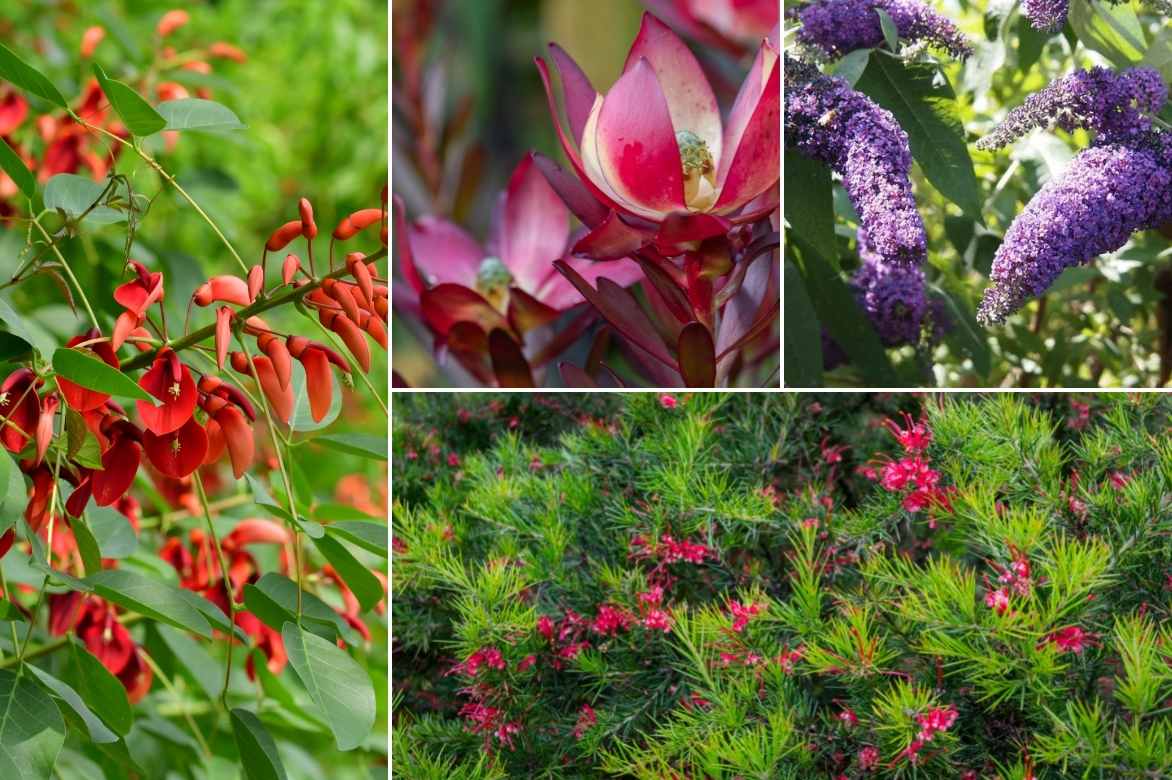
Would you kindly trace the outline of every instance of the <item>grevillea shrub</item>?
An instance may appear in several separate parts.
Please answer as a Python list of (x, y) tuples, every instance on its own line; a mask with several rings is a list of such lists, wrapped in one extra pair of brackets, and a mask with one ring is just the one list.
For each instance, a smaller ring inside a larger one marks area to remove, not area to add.
[(1166, 385), (1172, 375), (1172, 321), (1166, 301), (1172, 282), (1166, 259), (1172, 227), (1172, 109), (1168, 3), (1094, 0), (1032, 0), (1015, 3), (925, 0), (787, 0), (784, 107), (787, 265), (786, 386), (1005, 386)]
[[(249, 57), (231, 42), (203, 42), (190, 29), (209, 27), (178, 8), (153, 17), (141, 42), (132, 37), (142, 25), (93, 26), (0, 44), (0, 89), (4, 121), (0, 150), (4, 218), (0, 246), (13, 247), (0, 288), (0, 622), (0, 776), (5, 778), (364, 777), (386, 762), (384, 720), (386, 541), (385, 506), (385, 376), (388, 216), (386, 192), (368, 191), (364, 208), (337, 213), (327, 197), (285, 195), (262, 233), (253, 236), (199, 180), (212, 171), (172, 165), (175, 151), (213, 156), (209, 138), (257, 145), (235, 112), (204, 87), (186, 89), (183, 74), (225, 69), (217, 90), (231, 95), (231, 69)], [(82, 82), (71, 81), (61, 63), (20, 46), (73, 47)], [(197, 224), (199, 257), (176, 255), (189, 247), (179, 236)], [(130, 55), (117, 59), (108, 31)]]
[(488, 399), (482, 396), (396, 397), (392, 463), (394, 771), (403, 778), (608, 777), (667, 778), (960, 778), (1163, 777), (1172, 772), (1168, 609), (1172, 402), (1161, 396), (961, 396), (630, 394), (608, 403), (566, 395)]
[[(475, 13), (457, 3), (428, 0), (400, 4), (395, 27), (406, 32), (394, 51), (399, 64), (394, 103), (402, 123), (396, 127), (396, 242), (395, 308), (404, 329), (424, 344), (430, 368), (404, 358), (396, 367), (399, 384), (499, 386), (776, 386), (779, 307), (780, 9), (776, 0), (709, 0), (647, 3), (664, 18), (646, 12), (614, 68), (620, 75), (610, 84), (593, 84), (575, 56), (597, 71), (598, 52), (560, 40), (541, 47), (536, 35), (523, 38), (529, 47), (523, 70), (498, 84), (512, 124), (530, 108), (547, 116), (546, 126), (464, 130), (470, 120), (488, 124), (493, 108), (467, 99), (452, 117), (445, 116), (434, 95), (449, 84), (448, 72), (467, 67), (467, 46), (455, 45), (435, 19), (445, 10), (465, 26), (477, 25)], [(560, 160), (529, 150), (513, 155), (511, 133), (525, 139), (541, 132)], [(488, 145), (498, 146), (509, 164), (494, 183), (480, 181)], [(529, 15), (502, 11), (496, 23), (510, 35)], [(619, 14), (578, 4), (573, 15)], [(421, 43), (437, 37), (445, 44), (429, 52)], [(469, 222), (485, 222), (484, 232), (468, 230)], [(485, 208), (471, 208), (480, 188)]]

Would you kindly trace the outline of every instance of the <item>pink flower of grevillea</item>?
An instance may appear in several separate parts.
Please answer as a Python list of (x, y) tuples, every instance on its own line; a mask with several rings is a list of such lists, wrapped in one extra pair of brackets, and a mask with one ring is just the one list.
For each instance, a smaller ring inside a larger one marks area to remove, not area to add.
[(554, 186), (590, 231), (575, 246), (574, 251), (599, 259), (626, 255), (652, 243), (665, 256), (677, 256), (707, 238), (725, 235), (735, 224), (759, 221), (777, 208), (779, 172), (780, 72), (778, 46), (764, 38), (727, 118), (723, 120), (711, 86), (692, 52), (662, 21), (646, 13), (619, 80), (604, 94), (599, 94), (568, 53), (552, 43), (549, 52), (560, 74), (570, 134), (562, 127), (547, 64), (539, 57), (536, 62), (545, 86), (556, 130), (578, 180), (544, 166)]
[[(553, 322), (561, 313), (585, 301), (583, 297), (552, 264), (560, 258), (592, 282), (604, 277), (625, 288), (643, 276), (639, 266), (627, 258), (601, 264), (567, 255), (570, 238), (570, 213), (528, 154), (517, 167), (500, 199), (493, 237), (485, 248), (454, 223), (435, 217), (424, 217), (408, 225), (400, 207), (397, 212), (401, 271), (416, 295), (419, 314), (437, 337), (439, 345), (473, 356), (489, 354), (493, 334), (499, 331), (513, 342), (515, 356), (521, 357), (519, 348), (528, 332)], [(460, 361), (477, 373), (468, 360)]]

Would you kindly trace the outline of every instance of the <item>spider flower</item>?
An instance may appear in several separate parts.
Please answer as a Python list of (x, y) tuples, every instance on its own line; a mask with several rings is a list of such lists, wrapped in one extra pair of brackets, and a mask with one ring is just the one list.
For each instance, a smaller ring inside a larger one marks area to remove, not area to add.
[(927, 247), (924, 225), (917, 211), (909, 175), (912, 159), (907, 136), (892, 114), (849, 86), (843, 79), (820, 75), (802, 63), (787, 60), (787, 84), (785, 110), (786, 141), (804, 154), (825, 163), (840, 175), (873, 251), (883, 263), (920, 263), (926, 255)]
[(900, 37), (909, 41), (921, 41), (934, 48), (946, 51), (954, 57), (964, 59), (972, 53), (972, 49), (953, 22), (920, 0), (817, 0), (797, 8), (791, 13), (802, 23), (796, 37), (799, 42), (815, 49), (826, 59), (837, 59), (857, 49), (877, 47), (884, 41), (878, 10), (886, 12), (894, 23)]
[(408, 225), (398, 209), (401, 270), (417, 298), (418, 311), (441, 344), (470, 358), (462, 361), (476, 372), (474, 357), (489, 352), (489, 336), (498, 330), (520, 345), (529, 331), (552, 322), (562, 313), (585, 301), (581, 295), (554, 267), (554, 261), (563, 259), (592, 282), (603, 276), (625, 287), (642, 278), (640, 267), (628, 259), (600, 263), (567, 255), (570, 238), (569, 211), (537, 167), (533, 156), (526, 156), (514, 171), (500, 200), (493, 240), (485, 248), (455, 224), (439, 218), (424, 217)]
[(1027, 300), (1044, 292), (1065, 268), (1086, 263), (1098, 255), (1120, 249), (1134, 231), (1155, 227), (1172, 218), (1172, 201), (1167, 197), (1172, 185), (1172, 143), (1164, 140), (1162, 156), (1157, 142), (1146, 148), (1112, 144), (1087, 148), (1075, 158), (1062, 176), (1047, 183), (1031, 200), (1012, 223), (994, 257), (991, 273), (992, 284), (985, 292), (976, 316), (984, 324), (1001, 322)]
[[(763, 40), (727, 118), (723, 120), (711, 85), (691, 51), (662, 21), (646, 13), (619, 80), (604, 94), (599, 94), (570, 56), (554, 43), (549, 52), (561, 76), (569, 133), (562, 125), (547, 65), (540, 57), (535, 61), (544, 83), (555, 128), (579, 181), (567, 177), (559, 191), (591, 231), (574, 249), (598, 258), (600, 246), (608, 247), (610, 257), (622, 256), (653, 242), (666, 256), (677, 256), (705, 239), (726, 234), (734, 224), (758, 221), (776, 208), (779, 161), (780, 76), (778, 47), (768, 39)], [(596, 200), (585, 210), (574, 204)]]
[(1134, 68), (1119, 73), (1103, 67), (1074, 71), (1032, 94), (1019, 106), (1011, 110), (995, 130), (977, 142), (978, 149), (998, 149), (1020, 138), (1034, 128), (1056, 126), (1068, 131), (1083, 128), (1095, 133), (1098, 141), (1109, 143), (1130, 143), (1144, 138), (1152, 131), (1152, 121), (1146, 114), (1158, 112), (1167, 100), (1168, 92), (1158, 71), (1151, 68)]

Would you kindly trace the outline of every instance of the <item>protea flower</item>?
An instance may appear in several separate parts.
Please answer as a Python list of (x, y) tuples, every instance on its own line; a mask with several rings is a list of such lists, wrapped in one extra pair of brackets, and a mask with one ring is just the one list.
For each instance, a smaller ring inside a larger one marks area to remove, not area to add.
[[(777, 207), (779, 171), (780, 71), (777, 45), (764, 38), (728, 116), (723, 122), (715, 95), (695, 56), (665, 24), (647, 13), (633, 44), (621, 76), (605, 95), (598, 93), (574, 61), (555, 43), (549, 49), (561, 77), (570, 136), (562, 126), (546, 62), (535, 60), (545, 85), (554, 124), (564, 150), (584, 188), (604, 207), (604, 218), (575, 207), (575, 212), (592, 230), (574, 249), (598, 257), (602, 246), (610, 257), (632, 252), (652, 243), (667, 257), (695, 248), (701, 240), (724, 235), (736, 224), (758, 221)], [(568, 186), (563, 179), (559, 192), (572, 207), (582, 199), (580, 193), (565, 191)]]
[(754, 47), (779, 24), (780, 10), (778, 0), (645, 0), (645, 4), (676, 29), (700, 42), (717, 44), (737, 53), (745, 46)]
[(512, 344), (511, 352), (518, 358), (527, 333), (554, 321), (561, 313), (585, 301), (582, 296), (553, 266), (561, 258), (592, 282), (603, 276), (625, 288), (643, 276), (637, 264), (625, 258), (605, 263), (567, 256), (570, 239), (569, 211), (529, 156), (525, 157), (513, 173), (500, 202), (494, 239), (486, 249), (459, 227), (443, 219), (426, 216), (408, 225), (398, 209), (401, 271), (419, 299), (405, 304), (417, 308), (440, 345), (456, 356), (467, 369), (486, 382), (492, 378), (484, 358), (490, 354), (490, 337), (498, 331), (496, 352), (506, 349), (502, 337)]

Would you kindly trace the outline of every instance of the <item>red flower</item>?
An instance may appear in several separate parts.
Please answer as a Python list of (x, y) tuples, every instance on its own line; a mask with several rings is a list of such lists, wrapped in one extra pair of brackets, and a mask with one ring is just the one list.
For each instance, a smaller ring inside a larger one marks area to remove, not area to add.
[(94, 500), (98, 506), (108, 506), (122, 498), (133, 482), (141, 461), (142, 449), (139, 439), (142, 434), (132, 424), (125, 420), (118, 420), (110, 425), (107, 430), (110, 444), (102, 453), (102, 469), (94, 471), (91, 476), (91, 481)]
[(123, 685), (132, 704), (141, 700), (150, 689), (153, 677), (150, 667), (145, 662), (138, 647), (125, 627), (118, 621), (113, 607), (97, 597), (86, 597), (76, 592), (50, 596), (50, 631), (56, 635), (62, 635), (71, 630), (84, 642), (87, 648)]
[(149, 272), (144, 265), (137, 261), (131, 260), (127, 263), (135, 273), (136, 277), (116, 288), (114, 295), (115, 300), (124, 307), (124, 312), (117, 318), (110, 343), (114, 350), (119, 349), (127, 337), (144, 322), (147, 310), (154, 304), (164, 299), (163, 278), (162, 272)]
[[(78, 412), (90, 411), (101, 407), (111, 398), (108, 394), (84, 388), (58, 375), (57, 380), (58, 387), (67, 404)], [(108, 341), (94, 341), (101, 338), (100, 330), (92, 329), (84, 334), (73, 338), (65, 346), (72, 347), (84, 342), (94, 342), (80, 350), (89, 352), (116, 370), (121, 366), (113, 346)]]
[(158, 435), (168, 434), (179, 429), (193, 416), (198, 394), (189, 369), (170, 348), (162, 348), (155, 358), (150, 369), (144, 374), (139, 383), (141, 388), (162, 402), (158, 407), (141, 400), (136, 401), (137, 408), (146, 428)]
[(41, 382), (30, 369), (22, 368), (10, 374), (0, 386), (0, 419), (4, 423), (0, 435), (0, 441), (10, 452), (20, 452), (34, 433), (40, 416), (41, 404), (35, 389)]
[(777, 28), (780, 20), (779, 5), (775, 0), (644, 0), (647, 4), (675, 28), (699, 42), (721, 46), (736, 54), (743, 52), (747, 47), (755, 46), (767, 35), (777, 42)]
[(143, 432), (142, 444), (149, 460), (161, 473), (169, 477), (180, 478), (185, 477), (194, 472), (203, 462), (208, 449), (208, 436), (204, 429), (193, 416), (177, 430), (160, 436), (149, 430)]
[(328, 414), (332, 401), (333, 380), (329, 367), (331, 363), (345, 372), (350, 373), (349, 365), (341, 355), (323, 344), (298, 336), (290, 336), (285, 340), (289, 354), (302, 363), (306, 374), (306, 385), (310, 403), (311, 415), (315, 422), (320, 422)]

